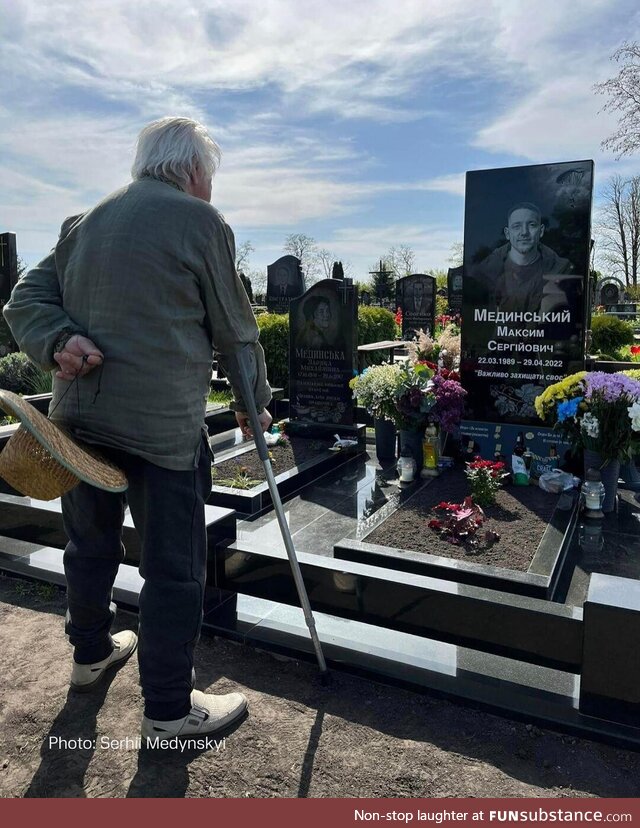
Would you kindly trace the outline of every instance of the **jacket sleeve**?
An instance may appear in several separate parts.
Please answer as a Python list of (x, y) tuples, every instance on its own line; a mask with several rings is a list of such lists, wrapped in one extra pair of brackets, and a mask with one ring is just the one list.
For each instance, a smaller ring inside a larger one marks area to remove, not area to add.
[(244, 287), (235, 269), (235, 240), (231, 230), (219, 216), (218, 221), (206, 251), (202, 284), (202, 294), (206, 312), (206, 321), (212, 341), (217, 360), (224, 370), (231, 384), (234, 400), (231, 406), (235, 411), (248, 411), (249, 401), (243, 400), (234, 366), (229, 357), (245, 345), (252, 345), (252, 380), (257, 408), (260, 413), (271, 400), (271, 389), (267, 379), (264, 352), (259, 342), (259, 330)]
[[(19, 347), (34, 362), (44, 370), (52, 370), (59, 367), (53, 359), (54, 344), (63, 332), (84, 334), (81, 327), (74, 322), (64, 310), (54, 248), (41, 262), (23, 276), (14, 287), (10, 298), (3, 310), (3, 314)], [(64, 238), (79, 216), (75, 216), (65, 220), (62, 226), (60, 238)]]

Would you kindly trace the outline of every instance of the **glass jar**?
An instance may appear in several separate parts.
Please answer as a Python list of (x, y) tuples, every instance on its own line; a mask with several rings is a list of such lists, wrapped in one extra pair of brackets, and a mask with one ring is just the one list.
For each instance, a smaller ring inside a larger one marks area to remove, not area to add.
[(581, 490), (581, 501), (586, 518), (592, 518), (596, 519), (604, 517), (602, 510), (605, 496), (605, 488), (602, 482), (600, 473), (597, 469), (589, 468), (586, 473), (585, 478)]
[(404, 448), (398, 460), (397, 466), (400, 482), (405, 483), (413, 482), (416, 476), (417, 464), (411, 453), (410, 449)]

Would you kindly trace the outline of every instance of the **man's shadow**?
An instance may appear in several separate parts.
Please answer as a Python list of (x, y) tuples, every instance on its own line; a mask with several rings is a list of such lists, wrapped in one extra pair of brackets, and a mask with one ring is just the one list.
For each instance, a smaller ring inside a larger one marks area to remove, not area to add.
[[(79, 694), (69, 689), (64, 706), (55, 719), (41, 746), (41, 761), (25, 794), (25, 798), (85, 797), (84, 783), (86, 771), (95, 751), (97, 735), (97, 718), (116, 673), (110, 670), (99, 686), (92, 693)], [(67, 747), (64, 743), (73, 743), (72, 747)]]

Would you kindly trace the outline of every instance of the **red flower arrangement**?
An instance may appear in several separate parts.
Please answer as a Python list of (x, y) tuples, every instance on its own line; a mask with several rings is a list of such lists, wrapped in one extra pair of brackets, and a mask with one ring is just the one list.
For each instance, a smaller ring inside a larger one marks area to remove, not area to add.
[[(433, 518), (427, 522), (428, 527), (438, 532), (443, 539), (450, 543), (457, 545), (464, 543), (472, 547), (478, 544), (477, 532), (482, 527), (485, 517), (483, 510), (468, 496), (460, 504), (445, 502), (438, 503), (435, 509), (445, 513), (441, 518)], [(499, 540), (499, 534), (489, 530), (484, 533), (484, 540), (489, 543)]]
[(472, 462), (466, 463), (465, 473), (470, 484), (472, 495), (479, 505), (486, 506), (495, 502), (496, 495), (502, 484), (503, 479), (507, 476), (505, 469), (505, 463), (498, 461), (484, 460), (476, 457)]

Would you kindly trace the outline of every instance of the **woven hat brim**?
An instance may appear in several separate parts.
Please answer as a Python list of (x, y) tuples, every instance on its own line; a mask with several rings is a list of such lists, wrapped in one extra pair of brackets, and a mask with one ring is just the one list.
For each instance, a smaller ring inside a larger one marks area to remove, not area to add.
[(82, 481), (101, 489), (111, 492), (124, 492), (128, 486), (126, 477), (120, 469), (104, 457), (95, 449), (84, 444), (80, 444), (60, 427), (51, 421), (18, 395), (0, 388), (0, 406), (9, 414), (18, 418), (21, 424), (58, 463)]

